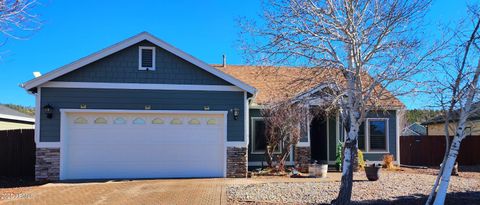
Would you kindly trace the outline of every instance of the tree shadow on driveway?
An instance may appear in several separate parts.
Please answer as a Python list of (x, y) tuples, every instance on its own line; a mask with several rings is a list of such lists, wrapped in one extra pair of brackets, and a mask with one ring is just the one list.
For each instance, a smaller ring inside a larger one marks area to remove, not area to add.
[[(396, 197), (394, 200), (376, 200), (356, 201), (351, 204), (365, 205), (367, 204), (382, 205), (388, 205), (392, 204), (397, 205), (424, 205), (429, 196), (420, 194), (413, 195)], [(476, 205), (480, 204), (480, 192), (473, 192), (452, 192), (448, 193), (446, 198), (445, 205)]]

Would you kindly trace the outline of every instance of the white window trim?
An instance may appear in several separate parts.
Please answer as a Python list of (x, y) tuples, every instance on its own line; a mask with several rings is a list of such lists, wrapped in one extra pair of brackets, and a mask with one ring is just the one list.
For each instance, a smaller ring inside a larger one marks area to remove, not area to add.
[[(361, 151), (364, 153), (368, 153), (372, 154), (376, 153), (383, 154), (390, 153), (389, 150), (389, 119), (387, 118), (368, 118), (365, 120), (364, 127), (365, 134), (364, 135), (365, 145), (365, 149)], [(370, 140), (370, 136), (369, 129), (370, 121), (385, 121), (386, 125), (386, 135), (385, 133), (386, 141), (386, 150), (370, 150), (370, 143), (369, 145)]]
[[(311, 146), (310, 135), (310, 130), (311, 124), (310, 117), (311, 116), (307, 115), (307, 124), (306, 122), (307, 126), (306, 128), (307, 134), (307, 141), (301, 142), (303, 141), (299, 141), (296, 145), (296, 147), (309, 147)], [(301, 126), (303, 125), (299, 125), (301, 130)], [(302, 135), (301, 138), (303, 137)]]
[[(262, 117), (252, 117), (251, 120), (251, 132), (252, 138), (251, 149), (251, 153), (254, 154), (264, 154), (266, 150), (260, 151), (254, 149), (255, 141), (255, 121), (264, 121), (264, 118)], [(282, 146), (280, 146), (279, 149), (279, 151), (275, 151), (272, 153), (277, 154), (281, 154), (282, 152)]]
[[(156, 49), (155, 47), (147, 46), (139, 46), (139, 68), (137, 69), (142, 70), (155, 71), (156, 69)], [(152, 50), (152, 67), (142, 67), (142, 50), (145, 50), (143, 49), (148, 50)]]

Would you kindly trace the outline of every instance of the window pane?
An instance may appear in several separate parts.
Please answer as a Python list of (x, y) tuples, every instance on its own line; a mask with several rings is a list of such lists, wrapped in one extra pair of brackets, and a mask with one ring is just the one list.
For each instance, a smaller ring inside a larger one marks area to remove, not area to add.
[(365, 125), (366, 124), (362, 123), (359, 128), (358, 139), (358, 148), (361, 150), (365, 150)]
[(373, 150), (386, 150), (386, 121), (370, 121), (369, 125), (370, 125), (369, 131), (370, 135), (370, 149)]
[[(301, 142), (305, 142), (308, 141), (308, 131), (309, 127), (308, 123), (301, 123), (300, 128), (300, 140)], [(304, 121), (307, 122), (307, 120)]]
[(265, 124), (263, 120), (255, 120), (254, 123), (254, 132), (255, 136), (254, 143), (254, 151), (265, 151), (266, 149), (266, 145), (265, 128)]

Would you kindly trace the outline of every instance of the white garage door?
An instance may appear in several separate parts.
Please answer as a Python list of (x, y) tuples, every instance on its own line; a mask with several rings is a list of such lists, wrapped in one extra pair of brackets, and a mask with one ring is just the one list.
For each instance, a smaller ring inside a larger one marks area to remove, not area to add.
[(194, 177), (224, 177), (225, 157), (224, 151), (225, 126), (223, 113), (208, 114), (198, 113), (173, 113), (66, 113), (66, 119), (62, 123), (68, 124), (63, 128), (62, 141), (61, 179), (92, 179), (115, 178), (171, 178)]

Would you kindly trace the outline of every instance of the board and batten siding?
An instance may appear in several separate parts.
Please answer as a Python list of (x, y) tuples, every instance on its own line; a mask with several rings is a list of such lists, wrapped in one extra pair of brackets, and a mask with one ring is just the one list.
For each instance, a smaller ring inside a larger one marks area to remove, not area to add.
[[(144, 110), (146, 105), (150, 105), (152, 110), (204, 110), (204, 106), (208, 106), (211, 111), (228, 111), (227, 122), (227, 141), (244, 141), (244, 93), (232, 91), (189, 91), (167, 90), (136, 90), (130, 89), (126, 90), (120, 89), (91, 89), (69, 88), (41, 88), (41, 107), (49, 104), (54, 107), (53, 119), (48, 119), (45, 115), (41, 114), (40, 133), (40, 142), (58, 142), (60, 139), (60, 109), (79, 109), (81, 104), (85, 104), (88, 109), (107, 109)], [(235, 121), (230, 110), (234, 108), (240, 108), (240, 117)]]
[[(205, 85), (232, 85), (220, 78), (165, 50), (147, 41), (143, 41), (134, 45), (128, 47), (120, 51), (57, 78), (52, 81), (83, 82), (121, 83), (139, 83), (162, 84), (182, 84)], [(139, 46), (143, 46), (156, 47), (155, 64), (156, 69), (152, 71), (138, 70), (139, 64)]]

